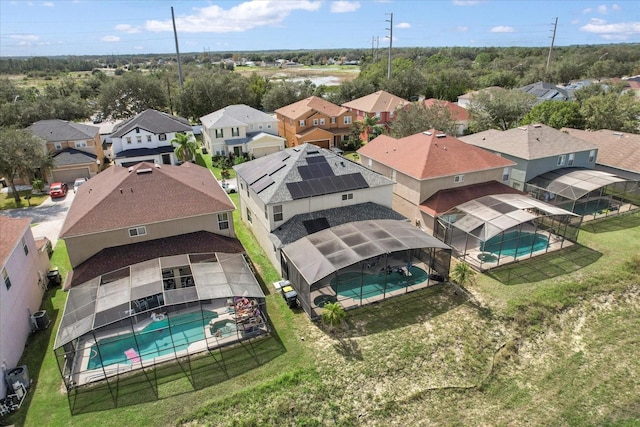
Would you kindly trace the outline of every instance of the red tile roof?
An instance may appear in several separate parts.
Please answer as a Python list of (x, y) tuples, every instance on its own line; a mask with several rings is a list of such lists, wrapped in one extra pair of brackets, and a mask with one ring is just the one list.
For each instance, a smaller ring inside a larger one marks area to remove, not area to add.
[(496, 181), (491, 181), (483, 183), (474, 184), (457, 188), (452, 188), (439, 191), (426, 200), (419, 206), (421, 210), (433, 217), (441, 215), (454, 207), (472, 200), (489, 195), (504, 194), (528, 194)]
[(342, 106), (356, 110), (363, 111), (368, 113), (387, 112), (395, 111), (399, 107), (410, 103), (407, 100), (387, 92), (381, 90), (371, 94), (342, 104)]
[(487, 170), (515, 165), (515, 163), (485, 150), (463, 142), (456, 138), (444, 134), (432, 128), (430, 131), (419, 133), (400, 139), (396, 139), (386, 135), (379, 136), (358, 150), (360, 154), (417, 179), (425, 179), (471, 172)]
[(208, 169), (191, 163), (186, 163), (180, 166), (164, 165), (157, 167), (152, 164), (144, 162), (128, 168), (120, 166), (112, 166), (89, 180), (80, 187), (63, 225), (60, 236), (67, 237), (152, 223), (235, 210), (234, 205)]
[(16, 246), (29, 228), (31, 222), (31, 218), (13, 218), (1, 215), (0, 216), (0, 267), (4, 266), (13, 252)]
[(428, 108), (434, 105), (441, 105), (445, 107), (450, 111), (451, 115), (455, 120), (459, 121), (463, 121), (470, 120), (470, 114), (468, 110), (456, 104), (446, 100), (439, 100), (431, 98), (424, 101), (424, 105)]
[(278, 114), (291, 119), (297, 119), (313, 112), (319, 112), (331, 117), (337, 117), (349, 111), (345, 108), (334, 104), (316, 96), (312, 96), (310, 97), (289, 105), (280, 108), (275, 111)]

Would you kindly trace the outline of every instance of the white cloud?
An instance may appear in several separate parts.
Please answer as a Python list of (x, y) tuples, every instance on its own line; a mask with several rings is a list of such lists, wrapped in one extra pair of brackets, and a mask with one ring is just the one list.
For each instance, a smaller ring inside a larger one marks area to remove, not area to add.
[(411, 28), (411, 24), (406, 22), (402, 22), (397, 25), (396, 28), (400, 28), (404, 29)]
[(118, 31), (130, 34), (138, 33), (141, 31), (140, 28), (134, 27), (128, 24), (118, 24), (120, 25), (116, 25), (115, 29)]
[(640, 34), (640, 22), (612, 23), (613, 24), (606, 23), (606, 21), (594, 19), (584, 26), (580, 27), (580, 30), (586, 32), (600, 35), (604, 40), (626, 40), (633, 36)]
[(106, 42), (118, 42), (121, 40), (120, 37), (116, 36), (104, 36), (100, 38), (101, 41)]
[(602, 26), (607, 24), (607, 21), (599, 18), (593, 18), (589, 21), (589, 25), (593, 25)]
[(52, 2), (45, 2), (44, 1), (43, 6), (48, 7), (54, 7), (54, 3)]
[(360, 1), (346, 1), (342, 0), (340, 1), (333, 1), (331, 4), (330, 11), (333, 13), (343, 13), (354, 12), (360, 8)]
[(515, 32), (515, 29), (513, 27), (509, 26), (497, 26), (490, 29), (490, 32), (495, 33), (510, 33)]
[(606, 14), (608, 13), (608, 9), (607, 5), (601, 5), (597, 7), (598, 13), (602, 14)]
[(591, 13), (593, 9), (591, 8), (587, 8), (582, 11), (583, 14), (587, 14)]
[[(195, 14), (176, 17), (176, 26), (179, 31), (187, 33), (217, 33), (240, 32), (263, 26), (272, 26), (280, 24), (293, 12), (299, 10), (312, 12), (318, 10), (323, 4), (319, 1), (300, 0), (298, 1), (247, 1), (236, 6), (226, 9), (213, 5), (202, 8), (195, 8)], [(161, 21), (151, 20), (144, 23), (144, 29), (155, 32), (173, 31), (172, 20)]]
[(469, 27), (465, 26), (458, 26), (454, 29), (458, 32), (467, 32), (469, 29)]
[(476, 5), (482, 3), (482, 1), (480, 0), (452, 0), (452, 4), (458, 6), (471, 6)]
[(620, 5), (614, 3), (614, 4), (611, 6), (612, 10), (618, 11), (623, 9), (619, 6)]
[(11, 35), (10, 38), (22, 42), (29, 42), (27, 43), (35, 42), (39, 40), (39, 36), (31, 34), (32, 35)]
[(571, 19), (571, 24), (576, 25), (580, 23), (580, 20), (578, 19), (573, 19), (572, 21)]

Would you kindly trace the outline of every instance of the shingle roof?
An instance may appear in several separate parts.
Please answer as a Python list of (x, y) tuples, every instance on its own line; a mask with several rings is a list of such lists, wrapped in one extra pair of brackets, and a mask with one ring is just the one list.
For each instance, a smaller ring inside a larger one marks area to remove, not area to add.
[(569, 99), (569, 94), (565, 89), (558, 87), (550, 83), (540, 82), (535, 83), (524, 86), (518, 89), (522, 92), (535, 95), (539, 101), (553, 100), (557, 100), (564, 101)]
[(73, 204), (69, 210), (60, 234), (61, 238), (68, 237), (190, 217), (234, 210), (234, 205), (208, 169), (191, 163), (185, 163), (181, 166), (163, 165), (159, 167), (143, 162), (128, 168), (114, 165), (92, 178), (79, 188)]
[(77, 141), (90, 139), (94, 139), (99, 133), (99, 127), (75, 123), (57, 119), (43, 120), (36, 122), (27, 128), (35, 135), (49, 142), (56, 142)]
[(394, 111), (399, 107), (410, 103), (407, 100), (382, 90), (342, 104), (343, 107), (345, 107), (369, 113), (384, 112), (389, 112)]
[(175, 147), (171, 146), (161, 146), (154, 148), (140, 148), (125, 150), (117, 153), (117, 158), (141, 157), (144, 156), (151, 156), (160, 154), (171, 153), (175, 151)]
[(323, 99), (315, 96), (310, 97), (278, 109), (275, 112), (287, 118), (294, 119), (305, 116), (313, 112), (320, 112), (331, 117), (337, 117), (348, 111), (346, 108), (338, 106)]
[(321, 148), (312, 144), (303, 144), (238, 165), (234, 167), (238, 176), (250, 182), (252, 177), (267, 175), (267, 170), (277, 164), (277, 170), (269, 175), (273, 183), (259, 192), (258, 196), (264, 204), (276, 203), (294, 200), (286, 184), (303, 181), (298, 167), (307, 167), (309, 157), (323, 156), (335, 176), (354, 174), (358, 173), (363, 177), (369, 188), (389, 185), (393, 185), (393, 181), (356, 163), (336, 154), (333, 151)]
[(192, 132), (193, 129), (188, 120), (184, 118), (170, 115), (156, 110), (148, 109), (128, 120), (119, 124), (115, 127), (111, 137), (119, 138), (136, 128), (140, 128), (155, 134), (175, 132)]
[(439, 100), (431, 98), (424, 101), (424, 104), (427, 108), (437, 104), (446, 107), (450, 111), (451, 115), (455, 120), (460, 121), (470, 120), (470, 114), (468, 110), (456, 104), (446, 100)]
[(16, 246), (29, 228), (31, 222), (31, 218), (13, 218), (1, 215), (0, 216), (0, 267), (4, 266), (7, 262), (9, 257), (13, 252)]
[(418, 179), (425, 179), (471, 172), (487, 170), (515, 165), (515, 163), (489, 152), (465, 143), (458, 139), (441, 133), (434, 129), (398, 139), (385, 135), (379, 136), (358, 150), (358, 153), (374, 160), (400, 172)]
[(564, 154), (597, 149), (595, 145), (545, 125), (539, 124), (532, 124), (504, 131), (490, 130), (460, 137), (462, 141), (488, 150), (513, 156), (522, 159), (529, 160), (545, 158)]
[(564, 128), (560, 131), (566, 132), (570, 135), (586, 141), (598, 147), (598, 153), (596, 163), (636, 173), (640, 173), (640, 135), (621, 132), (605, 129), (594, 131), (588, 131), (568, 128)]
[(205, 128), (214, 128), (231, 127), (246, 126), (252, 123), (260, 123), (272, 121), (278, 121), (268, 114), (243, 104), (239, 104), (237, 105), (231, 105), (201, 117), (200, 120)]
[(52, 156), (55, 168), (56, 167), (84, 164), (95, 163), (97, 157), (96, 155), (71, 148), (66, 148), (62, 150), (57, 152), (56, 151)]

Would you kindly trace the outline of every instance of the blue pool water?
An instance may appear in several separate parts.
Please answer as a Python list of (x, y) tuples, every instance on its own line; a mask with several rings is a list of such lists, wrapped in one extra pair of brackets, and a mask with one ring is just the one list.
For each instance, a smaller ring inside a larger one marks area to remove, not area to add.
[(535, 233), (522, 232), (516, 231), (512, 231), (494, 237), (485, 242), (481, 246), (481, 251), (488, 252), (498, 255), (507, 256), (523, 256), (537, 251), (546, 249), (548, 245), (548, 237)]
[(417, 283), (421, 283), (427, 280), (427, 273), (419, 267), (412, 266), (409, 270), (412, 276), (405, 276), (396, 272), (389, 274), (362, 274), (359, 272), (350, 272), (342, 274), (332, 279), (331, 286), (335, 293), (341, 296), (356, 299), (365, 299), (385, 293), (385, 285), (387, 293), (410, 286)]
[[(211, 319), (219, 317), (216, 312), (204, 311), (179, 315), (159, 321), (152, 322), (145, 328), (134, 335), (133, 333), (102, 339), (92, 346), (88, 369), (94, 369), (118, 363), (127, 364), (131, 363), (124, 352), (130, 349), (134, 348), (143, 361), (169, 354), (186, 349), (190, 344), (204, 339), (204, 326), (208, 324)], [(102, 360), (98, 355), (98, 349)]]

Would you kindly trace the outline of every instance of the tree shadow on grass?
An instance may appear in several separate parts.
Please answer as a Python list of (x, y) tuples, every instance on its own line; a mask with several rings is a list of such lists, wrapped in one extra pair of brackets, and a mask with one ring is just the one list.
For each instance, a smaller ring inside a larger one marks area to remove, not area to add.
[(577, 271), (597, 261), (603, 254), (580, 244), (576, 244), (564, 249), (503, 266), (497, 267), (486, 272), (485, 274), (506, 285), (516, 285), (541, 281), (554, 278), (563, 275)]
[(345, 338), (339, 337), (333, 346), (337, 353), (341, 355), (344, 359), (349, 361), (354, 360), (362, 361), (363, 357), (362, 352), (356, 340), (349, 338)]
[(587, 232), (594, 233), (594, 234), (618, 231), (640, 226), (640, 212), (635, 211), (629, 213), (600, 219), (587, 222), (582, 224), (581, 229)]

